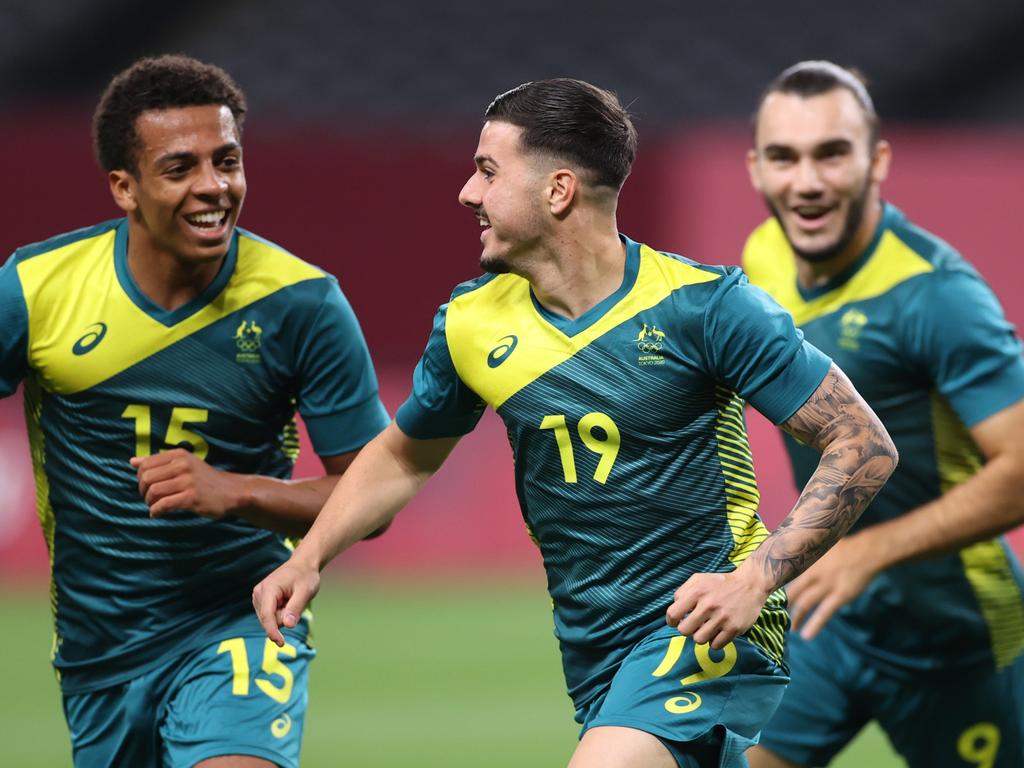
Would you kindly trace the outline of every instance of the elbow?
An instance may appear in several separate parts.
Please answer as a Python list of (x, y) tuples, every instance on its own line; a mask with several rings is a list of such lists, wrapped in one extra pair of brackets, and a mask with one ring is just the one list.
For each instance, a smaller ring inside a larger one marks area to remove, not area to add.
[(888, 433), (883, 429), (878, 442), (879, 450), (877, 455), (887, 463), (888, 467), (886, 474), (886, 478), (892, 475), (899, 463), (899, 452)]

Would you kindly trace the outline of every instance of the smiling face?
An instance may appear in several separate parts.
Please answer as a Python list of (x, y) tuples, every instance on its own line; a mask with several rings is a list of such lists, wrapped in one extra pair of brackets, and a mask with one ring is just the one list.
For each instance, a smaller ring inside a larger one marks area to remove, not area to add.
[(497, 273), (513, 271), (522, 254), (537, 246), (541, 241), (546, 228), (544, 197), (545, 180), (550, 169), (540, 157), (523, 151), (521, 143), (522, 129), (508, 122), (494, 120), (484, 123), (475, 157), (476, 171), (466, 182), (459, 195), (459, 202), (472, 209), (483, 227), (480, 238), (483, 245), (479, 263), (485, 271)]
[(135, 124), (139, 147), (136, 174), (123, 170), (110, 171), (111, 190), (118, 205), (130, 216), (130, 248), (142, 254), (170, 256), (174, 260), (195, 264), (219, 261), (227, 252), (246, 192), (239, 133), (232, 113), (227, 106), (205, 105), (142, 112)]
[(888, 145), (883, 141), (871, 146), (871, 129), (866, 115), (854, 96), (846, 88), (835, 88), (822, 94), (805, 98), (799, 95), (782, 92), (771, 92), (762, 103), (756, 122), (756, 147), (748, 153), (748, 168), (753, 186), (762, 193), (769, 207), (780, 223), (795, 253), (805, 261), (818, 263), (837, 258), (844, 262), (853, 260), (870, 241), (880, 217), (879, 186), (887, 174), (890, 154)]

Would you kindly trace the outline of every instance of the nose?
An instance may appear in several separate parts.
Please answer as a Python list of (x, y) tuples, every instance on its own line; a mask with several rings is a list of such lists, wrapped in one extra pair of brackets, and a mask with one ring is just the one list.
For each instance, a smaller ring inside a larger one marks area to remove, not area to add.
[(195, 194), (207, 196), (219, 196), (228, 190), (228, 178), (211, 162), (201, 164), (200, 170), (193, 188)]
[(479, 187), (476, 181), (479, 174), (475, 173), (466, 181), (458, 196), (459, 202), (463, 205), (472, 208), (477, 208), (481, 205), (482, 201), (479, 191)]
[(823, 182), (818, 167), (812, 158), (804, 157), (797, 163), (794, 181), (795, 191), (802, 196), (811, 197), (821, 194), (824, 190)]

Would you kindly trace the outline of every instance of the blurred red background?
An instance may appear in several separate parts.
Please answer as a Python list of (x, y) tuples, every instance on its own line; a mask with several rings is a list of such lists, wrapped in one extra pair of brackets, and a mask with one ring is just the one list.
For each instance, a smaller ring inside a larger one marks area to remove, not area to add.
[[(335, 273), (356, 310), (376, 363), (385, 403), (392, 413), (407, 394), (412, 369), (426, 340), (435, 310), (455, 284), (478, 274), (478, 224), (455, 198), (471, 168), (476, 132), (424, 139), (408, 135), (343, 136), (325, 127), (280, 123), (247, 133), (245, 159), (250, 190), (241, 224)], [(1015, 325), (1024, 322), (1024, 300), (1016, 250), (1024, 238), (1024, 219), (1018, 210), (1024, 197), (1024, 132), (974, 128), (937, 131), (902, 129), (886, 131), (894, 147), (894, 167), (883, 194), (919, 224), (950, 241), (987, 276)], [(360, 545), (342, 557), (339, 568), (418, 572), (536, 568), (540, 560), (526, 534), (514, 497), (510, 452), (500, 420), (489, 413), (384, 538)], [(619, 222), (622, 231), (655, 247), (711, 263), (736, 263), (747, 232), (766, 215), (763, 204), (749, 186), (743, 160), (749, 141), (746, 127), (731, 123), (643, 139), (636, 168), (623, 193)], [(0, 120), (10, 187), (4, 205), (3, 247), (8, 252), (20, 245), (117, 215), (101, 173), (91, 161), (87, 115), (43, 112)], [(5, 481), (0, 513), (0, 579), (45, 578), (48, 560), (34, 512), (34, 493), (19, 398), (0, 401), (0, 474)], [(776, 524), (795, 499), (787, 463), (774, 429), (753, 412), (749, 420), (766, 521)], [(318, 465), (307, 444), (296, 476), (318, 472)], [(1014, 535), (1020, 550), (1024, 536)]]

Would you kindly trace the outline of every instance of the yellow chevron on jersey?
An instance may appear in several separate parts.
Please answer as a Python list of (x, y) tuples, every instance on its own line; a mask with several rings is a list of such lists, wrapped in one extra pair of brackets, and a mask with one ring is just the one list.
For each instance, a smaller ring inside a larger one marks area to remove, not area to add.
[(763, 288), (779, 303), (791, 313), (798, 326), (838, 310), (847, 304), (880, 296), (911, 277), (933, 271), (934, 266), (906, 244), (891, 230), (885, 230), (870, 260), (846, 283), (822, 296), (806, 301), (798, 291), (795, 259), (781, 225), (773, 218), (764, 222), (752, 233), (745, 246), (743, 254), (743, 267), (752, 283)]
[[(29, 326), (29, 365), (37, 372), (43, 388), (50, 393), (71, 394), (87, 390), (224, 317), (289, 286), (307, 280), (326, 277), (322, 271), (263, 241), (239, 235), (237, 263), (226, 288), (203, 308), (169, 328), (135, 304), (119, 282), (112, 253), (117, 230), (112, 229), (92, 238), (78, 241), (20, 262), (17, 268), (28, 310)], [(98, 343), (85, 354), (74, 354), (75, 343), (100, 327), (105, 327), (102, 343)]]
[[(721, 278), (722, 274), (704, 270), (668, 257), (641, 245), (639, 270), (634, 285), (618, 303), (595, 323), (574, 336), (569, 337), (541, 316), (534, 305), (528, 280), (511, 274), (502, 275), (474, 290), (456, 297), (448, 307), (445, 329), (449, 353), (459, 377), (493, 408), (497, 409), (510, 397), (623, 322), (658, 304), (674, 291), (684, 286), (710, 282)], [(489, 355), (494, 349), (511, 343), (509, 337), (514, 337), (515, 347), (497, 366)]]

